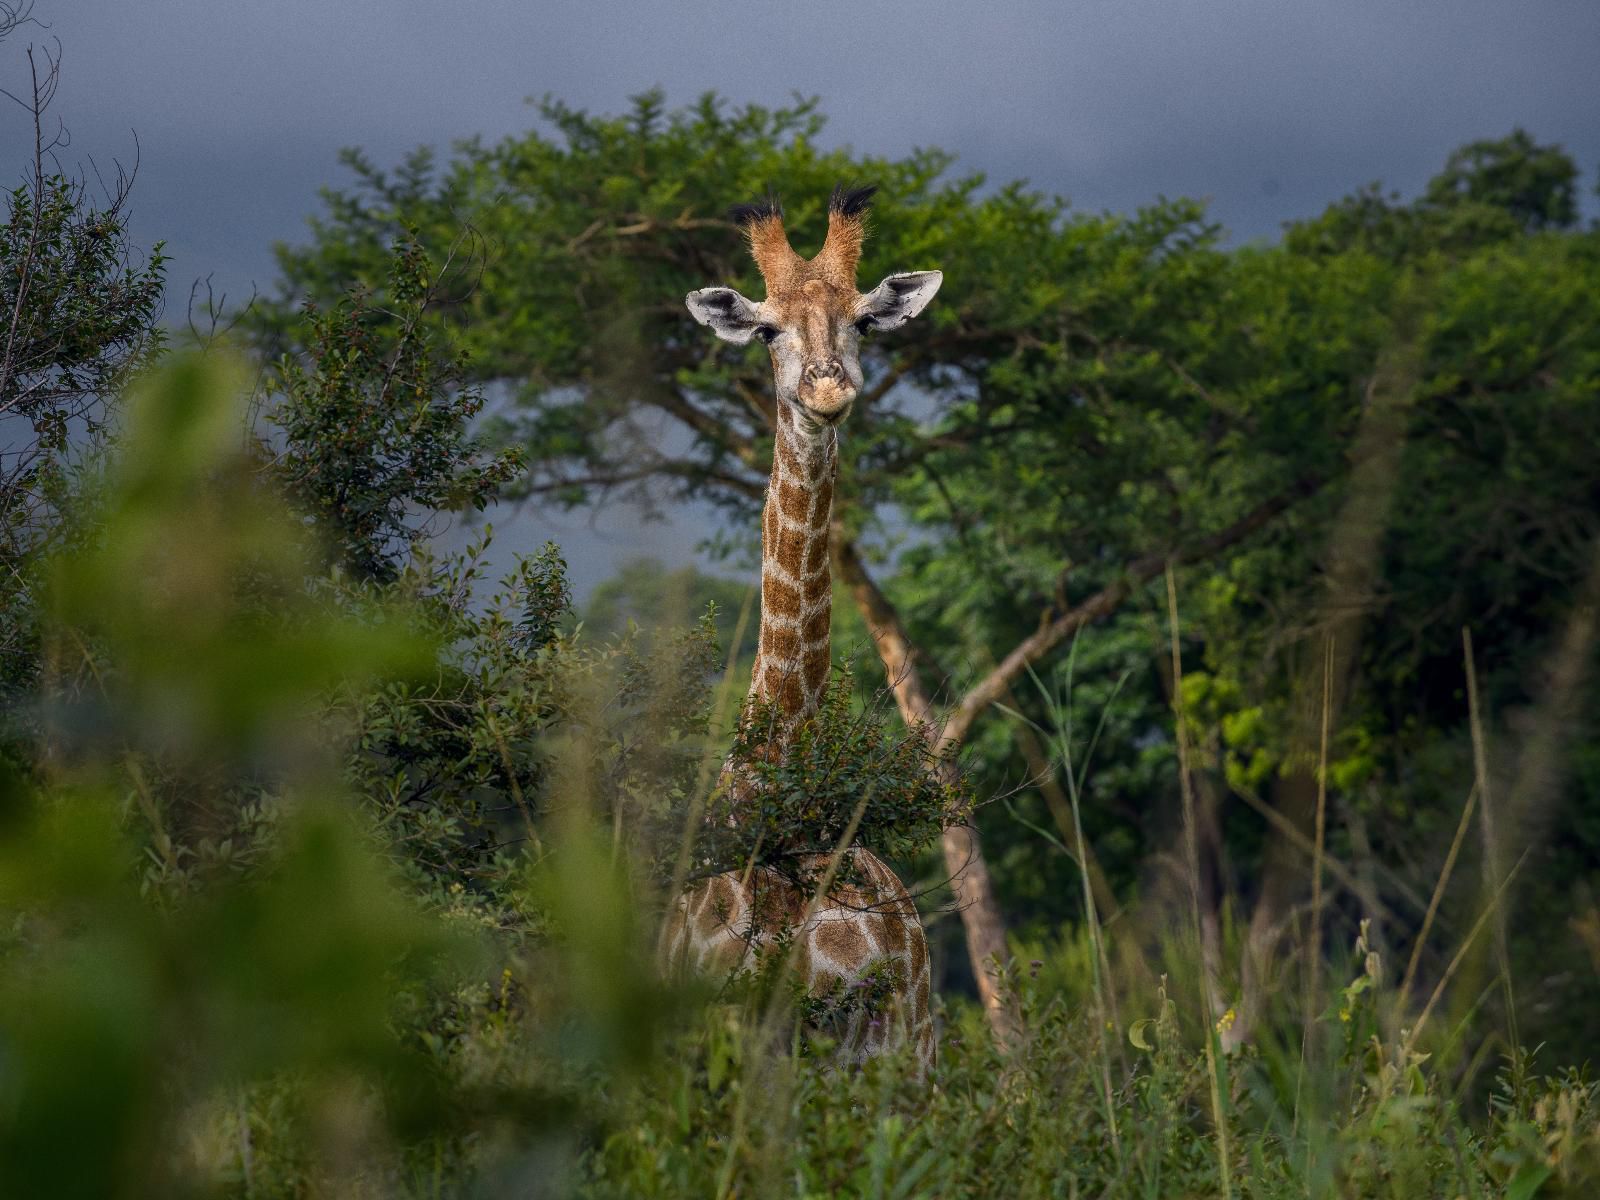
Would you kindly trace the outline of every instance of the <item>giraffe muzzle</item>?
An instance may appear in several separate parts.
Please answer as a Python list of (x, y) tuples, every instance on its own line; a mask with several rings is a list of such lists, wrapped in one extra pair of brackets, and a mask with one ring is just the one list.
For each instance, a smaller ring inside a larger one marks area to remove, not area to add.
[(799, 399), (814, 415), (830, 422), (841, 418), (856, 396), (856, 389), (852, 385), (842, 363), (835, 358), (812, 361), (804, 369), (798, 390)]

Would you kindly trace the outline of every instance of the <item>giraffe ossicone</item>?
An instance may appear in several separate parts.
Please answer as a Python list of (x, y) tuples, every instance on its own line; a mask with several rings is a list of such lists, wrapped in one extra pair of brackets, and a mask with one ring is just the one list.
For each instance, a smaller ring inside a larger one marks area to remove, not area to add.
[[(925, 309), (943, 281), (938, 270), (891, 274), (865, 294), (855, 288), (872, 188), (835, 189), (830, 200), (827, 237), (821, 251), (807, 261), (791, 248), (777, 201), (736, 207), (731, 216), (744, 229), (767, 292), (758, 303), (727, 287), (704, 287), (685, 297), (690, 313), (722, 339), (741, 346), (757, 338), (770, 350), (776, 393), (773, 465), (763, 513), (760, 633), (746, 713), (758, 707), (774, 721), (770, 752), (780, 755), (797, 731), (819, 711), (831, 670), (831, 579), (828, 541), (840, 430), (861, 388), (860, 340), (872, 331), (896, 329)], [(820, 1000), (870, 986), (883, 994), (882, 1012), (854, 1011), (839, 1031), (841, 1056), (858, 1061), (908, 1040), (926, 1069), (936, 1058), (926, 941), (914, 904), (895, 873), (866, 847), (852, 847), (837, 875), (825, 855), (803, 862), (793, 878), (761, 866), (702, 880), (674, 901), (661, 932), (659, 949), (665, 968), (732, 972), (777, 946), (787, 945), (809, 997)], [(820, 896), (794, 880), (837, 878)], [(724, 764), (721, 786), (738, 788), (738, 763)]]

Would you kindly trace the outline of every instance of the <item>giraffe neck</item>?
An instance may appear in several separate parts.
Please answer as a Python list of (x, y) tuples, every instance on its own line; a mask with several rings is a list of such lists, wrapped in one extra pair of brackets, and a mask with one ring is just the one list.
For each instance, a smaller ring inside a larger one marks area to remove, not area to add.
[(831, 585), (828, 550), (830, 511), (837, 464), (837, 436), (831, 428), (807, 434), (781, 418), (777, 424), (773, 468), (763, 515), (761, 617), (758, 647), (749, 697), (775, 706), (777, 716), (776, 737), (781, 747), (818, 709), (830, 674)]

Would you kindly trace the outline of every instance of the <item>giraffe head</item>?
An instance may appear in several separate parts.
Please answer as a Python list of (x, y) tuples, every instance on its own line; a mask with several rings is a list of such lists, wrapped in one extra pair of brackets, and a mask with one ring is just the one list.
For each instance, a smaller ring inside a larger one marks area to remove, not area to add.
[(865, 233), (866, 212), (875, 187), (850, 190), (835, 188), (830, 200), (828, 232), (823, 249), (811, 260), (802, 259), (789, 245), (779, 204), (773, 199), (732, 209), (732, 218), (744, 228), (766, 287), (766, 299), (756, 303), (728, 287), (708, 287), (689, 293), (685, 300), (692, 315), (726, 341), (742, 345), (757, 337), (768, 346), (774, 368), (779, 420), (800, 435), (816, 435), (837, 425), (846, 417), (861, 385), (860, 341), (869, 331), (895, 329), (918, 314), (931, 300), (943, 280), (938, 270), (891, 274), (867, 294), (856, 291), (856, 272)]

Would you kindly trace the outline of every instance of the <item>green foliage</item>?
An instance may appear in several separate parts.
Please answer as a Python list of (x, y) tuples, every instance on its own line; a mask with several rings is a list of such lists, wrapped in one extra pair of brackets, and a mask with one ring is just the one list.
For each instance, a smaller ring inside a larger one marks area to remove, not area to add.
[(103, 484), (97, 543), (62, 554), (50, 567), (46, 735), (28, 772), (0, 779), (0, 1188), (8, 1195), (173, 1195), (221, 1189), (250, 1195), (403, 1194), (446, 1169), (457, 1180), (509, 1164), (567, 1162), (563, 1140), (585, 1120), (586, 1072), (632, 1070), (653, 1053), (654, 1031), (673, 1007), (646, 965), (647, 914), (628, 881), (632, 853), (590, 825), (697, 757), (671, 750), (670, 730), (694, 728), (709, 634), (644, 648), (623, 640), (590, 651), (558, 633), (568, 599), (554, 551), (522, 564), (491, 605), (474, 604), (475, 557), (438, 565), (420, 556), (390, 585), (320, 576), (307, 526), (250, 471), (241, 376), (216, 360), (179, 359), (130, 399), (126, 436)]
[(423, 320), (437, 296), (424, 253), (414, 239), (402, 237), (393, 248), (381, 300), (357, 288), (325, 314), (307, 309), (304, 361), (285, 355), (267, 389), (275, 396), (265, 415), (282, 435), (274, 463), (281, 487), (336, 551), (338, 561), (360, 578), (393, 579), (437, 512), (470, 508), (480, 511), (518, 472), (521, 456), (513, 450), (490, 454), (468, 438), (467, 425), (484, 407), (481, 391), (461, 385), (465, 365), (459, 353), (441, 349)]
[[(166, 332), (160, 327), (166, 261), (159, 243), (145, 256), (134, 249), (127, 232), (132, 178), (119, 170), (110, 181), (97, 177), (98, 200), (85, 180), (61, 173), (58, 156), (66, 131), (49, 138), (44, 131), (55, 123), (47, 111), (59, 83), (59, 53), (29, 48), (32, 88), (6, 92), (6, 99), (32, 115), (32, 149), (22, 182), (6, 190), (0, 204), (0, 416), (6, 430), (0, 450), (0, 693), (12, 709), (10, 726), (25, 725), (18, 712), (37, 682), (41, 661), (37, 560), (42, 554), (94, 536), (77, 511), (82, 466), (94, 463), (116, 421), (118, 390), (161, 354)], [(28, 22), (31, 5), (11, 5), (0, 11), (0, 41)]]
[(1520, 127), (1503, 139), (1474, 141), (1453, 151), (1441, 172), (1429, 182), (1423, 198), (1427, 204), (1443, 209), (1466, 205), (1477, 205), (1503, 211), (1524, 230), (1571, 227), (1577, 219), (1575, 187), (1578, 172), (1570, 157), (1557, 146), (1540, 145)]
[(486, 541), (478, 541), (461, 559), (439, 563), (425, 555), (413, 559), (394, 585), (444, 649), (425, 675), (389, 681), (340, 704), (335, 714), (351, 751), (342, 759), (345, 785), (368, 802), (400, 865), (423, 889), (437, 889), (442, 898), (452, 886), (506, 902), (517, 881), (520, 856), (505, 857), (508, 847), (528, 838), (533, 813), (543, 808), (549, 780), (549, 748), (541, 738), (559, 718), (564, 695), (548, 643), (530, 639), (522, 622), (531, 613), (537, 619), (541, 590), (560, 585), (559, 560), (524, 560), (487, 600), (479, 594)]
[(27, 421), (34, 437), (31, 447), (14, 444), (0, 459), (0, 482), (5, 488), (8, 552), (17, 553), (23, 528), (42, 535), (49, 511), (38, 508), (57, 498), (74, 439), (96, 440), (108, 430), (116, 388), (159, 353), (165, 336), (159, 327), (166, 260), (158, 244), (141, 263), (128, 241), (125, 185), (103, 206), (93, 202), (84, 183), (61, 174), (40, 174), (5, 193), (5, 219), (0, 224), (0, 310), (6, 314), (6, 336), (0, 348), (0, 412)]
[[(913, 858), (931, 846), (944, 829), (970, 817), (971, 796), (952, 759), (936, 753), (921, 729), (891, 729), (881, 697), (864, 708), (855, 707), (853, 675), (846, 669), (830, 682), (817, 716), (798, 729), (779, 749), (776, 740), (781, 715), (774, 708), (752, 704), (737, 724), (728, 757), (733, 765), (704, 809), (694, 845), (695, 876), (745, 870), (753, 861), (804, 881), (803, 863), (816, 855), (830, 856), (842, 846), (861, 845), (897, 862)], [(679, 828), (686, 814), (674, 812), (668, 819)]]
[[(717, 1194), (819, 1196), (1158, 1196), (1219, 1194), (1216, 1132), (1207, 1101), (1207, 1066), (1196, 1033), (1185, 1031), (1173, 987), (1154, 982), (1119, 1037), (1112, 1108), (1101, 1106), (1097, 1066), (1084, 1050), (1097, 1036), (1083, 1012), (1049, 987), (1041, 980), (1012, 979), (1029, 1022), (1024, 1041), (1010, 1055), (997, 1051), (976, 1011), (951, 1012), (933, 1088), (918, 1078), (908, 1057), (879, 1059), (858, 1072), (818, 1072), (802, 1061), (777, 1060), (726, 1014), (713, 1013), (679, 1040), (652, 1086), (620, 1095), (609, 1135), (588, 1157), (584, 1195), (656, 1197)], [(1236, 1050), (1225, 1061), (1231, 1174), (1239, 1195), (1267, 1197), (1339, 1196), (1582, 1195), (1600, 1173), (1600, 1090), (1580, 1073), (1539, 1079), (1517, 1058), (1500, 1078), (1491, 1119), (1469, 1124), (1425, 1056), (1400, 1070), (1397, 1047), (1378, 1043), (1370, 1056), (1327, 1068), (1269, 1048)], [(1310, 1071), (1301, 1101), (1318, 1115), (1294, 1118), (1295, 1071)]]
[(1287, 226), (1285, 243), (1299, 253), (1338, 253), (1358, 248), (1383, 257), (1411, 259), (1434, 251), (1462, 252), (1541, 231), (1571, 229), (1576, 223), (1576, 164), (1560, 146), (1540, 144), (1519, 128), (1505, 138), (1470, 142), (1451, 153), (1442, 171), (1431, 179), (1420, 197), (1409, 205), (1375, 183), (1330, 206), (1321, 217)]
[(563, 565), (553, 546), (525, 561), (488, 596), (482, 596), (482, 556), (489, 543), (480, 540), (462, 557), (442, 563), (418, 555), (388, 591), (404, 598), (444, 650), (424, 676), (390, 681), (339, 706), (338, 727), (350, 740), (343, 773), (347, 785), (370, 804), (406, 873), (443, 897), (453, 888), (486, 904), (485, 918), (515, 925), (529, 916), (522, 896), (527, 852), (537, 853), (570, 792), (587, 796), (596, 818), (615, 828), (616, 850), (648, 860), (676, 851), (677, 831), (667, 829), (668, 813), (682, 814), (694, 789), (706, 783), (711, 675), (717, 664), (715, 633), (708, 619), (687, 632), (663, 631), (652, 638), (635, 631), (601, 641), (573, 631)]
[[(354, 1078), (364, 1082), (356, 1103), (373, 1106), (364, 1120), (399, 1126), (438, 1118), (436, 1083), (423, 1056), (396, 1038), (390, 1020), (397, 976), (414, 988), (439, 970), (450, 943), (398, 892), (347, 818), (331, 808), (310, 804), (285, 825), (272, 870), (258, 879), (201, 896), (171, 912), (158, 912), (140, 897), (130, 878), (132, 855), (118, 827), (115, 797), (105, 792), (61, 792), (33, 799), (33, 818), (11, 825), (0, 867), (9, 927), (0, 1000), (0, 1038), (6, 1047), (4, 1116), (0, 1116), (0, 1185), (8, 1195), (145, 1196), (181, 1194), (196, 1182), (182, 1158), (184, 1129), (195, 1122), (194, 1106), (217, 1108), (245, 1079), (296, 1078), (304, 1103), (328, 1113)], [(28, 804), (27, 794), (12, 786), (6, 805)]]
[[(299, 521), (253, 479), (243, 433), (242, 376), (189, 358), (131, 397), (123, 452), (111, 470), (95, 543), (62, 558), (50, 573), (50, 606), (60, 624), (54, 657), (75, 724), (101, 735), (114, 731), (136, 745), (186, 754), (189, 739), (244, 759), (265, 749), (256, 739), (277, 737), (275, 726), (293, 726), (309, 690), (359, 683), (372, 672), (398, 673), (427, 660), (411, 629), (375, 609), (362, 621), (321, 621), (322, 606), (304, 590), (312, 561)], [(102, 652), (116, 668), (102, 675), (96, 655)]]
[[(130, 403), (126, 444), (107, 483), (98, 544), (62, 555), (49, 574), (51, 734), (32, 779), (7, 778), (0, 884), (8, 920), (0, 1032), (8, 1051), (0, 1159), (7, 1194), (165, 1195), (187, 1187), (175, 1136), (189, 1109), (249, 1079), (277, 1072), (303, 1077), (314, 1104), (338, 1091), (351, 1071), (385, 1095), (383, 1119), (406, 1124), (434, 1102), (426, 1063), (396, 1039), (389, 1021), (396, 968), (423, 987), (450, 944), (394, 886), (356, 823), (328, 802), (309, 724), (317, 694), (416, 669), (430, 654), (426, 639), (398, 621), (357, 620), (307, 596), (293, 520), (240, 471), (240, 377), (189, 359), (142, 386)], [(194, 871), (195, 848), (253, 779), (279, 794), (266, 843), (237, 859), (212, 839), (212, 872)], [(141, 898), (155, 878), (168, 905)]]

